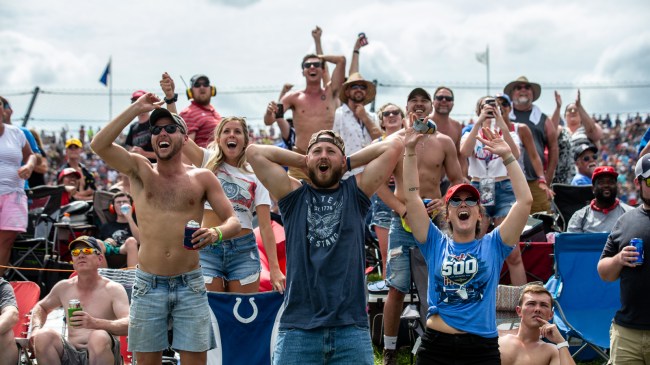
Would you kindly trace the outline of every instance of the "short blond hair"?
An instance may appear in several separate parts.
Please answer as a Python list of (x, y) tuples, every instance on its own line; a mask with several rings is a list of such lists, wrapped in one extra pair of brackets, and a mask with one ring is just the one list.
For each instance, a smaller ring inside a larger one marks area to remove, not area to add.
[(534, 294), (544, 294), (548, 295), (550, 299), (551, 305), (553, 304), (553, 298), (550, 292), (543, 286), (539, 284), (529, 284), (531, 285), (526, 285), (521, 292), (520, 296), (519, 297), (518, 306), (522, 306), (523, 302), (523, 298), (525, 294), (529, 293)]

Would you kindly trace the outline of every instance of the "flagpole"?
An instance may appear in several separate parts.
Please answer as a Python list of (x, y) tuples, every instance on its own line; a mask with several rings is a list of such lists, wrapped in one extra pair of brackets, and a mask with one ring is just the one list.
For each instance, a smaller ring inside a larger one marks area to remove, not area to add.
[(112, 120), (112, 98), (113, 84), (112, 59), (112, 55), (109, 59), (110, 74), (109, 75), (109, 121)]
[(486, 48), (486, 63), (487, 83), (486, 85), (487, 93), (486, 95), (491, 95), (490, 92), (490, 64), (489, 49), (489, 45), (487, 45)]

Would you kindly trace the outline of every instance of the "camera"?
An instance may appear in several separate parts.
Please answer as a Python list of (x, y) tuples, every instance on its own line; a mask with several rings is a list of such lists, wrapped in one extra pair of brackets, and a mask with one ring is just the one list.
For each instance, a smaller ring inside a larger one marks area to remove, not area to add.
[[(489, 105), (496, 109), (497, 109), (496, 99), (492, 98), (486, 98), (484, 102), (485, 105)], [(495, 117), (494, 113), (490, 111), (486, 114), (491, 117)]]
[(366, 37), (365, 33), (361, 32), (363, 33), (359, 33), (358, 36), (359, 37), (361, 41), (360, 44), (362, 47), (367, 45), (368, 43), (367, 37)]

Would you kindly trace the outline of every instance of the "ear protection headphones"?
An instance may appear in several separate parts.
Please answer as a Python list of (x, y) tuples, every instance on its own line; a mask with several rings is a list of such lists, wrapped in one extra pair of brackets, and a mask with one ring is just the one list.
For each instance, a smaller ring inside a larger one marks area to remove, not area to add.
[[(193, 99), (192, 87), (193, 87), (196, 81), (201, 78), (208, 78), (204, 75), (197, 75), (193, 76), (191, 80), (190, 79), (191, 84), (186, 90), (186, 95), (188, 99), (189, 100)], [(217, 95), (217, 90), (215, 86), (210, 84), (211, 96), (214, 97)]]

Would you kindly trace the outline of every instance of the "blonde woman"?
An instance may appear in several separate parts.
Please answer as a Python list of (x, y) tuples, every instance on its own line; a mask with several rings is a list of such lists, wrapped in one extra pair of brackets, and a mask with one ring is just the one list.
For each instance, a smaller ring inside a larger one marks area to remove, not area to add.
[[(207, 290), (221, 292), (252, 293), (258, 292), (261, 268), (259, 254), (253, 230), (253, 213), (256, 211), (262, 240), (269, 259), (271, 283), (274, 290), (284, 292), (285, 277), (280, 270), (277, 257), (275, 237), (271, 228), (270, 211), (271, 200), (268, 190), (260, 183), (245, 157), (245, 150), (249, 143), (249, 131), (245, 119), (238, 117), (229, 117), (222, 120), (215, 131), (214, 141), (205, 150), (189, 140), (183, 149), (183, 154), (192, 164), (212, 170), (218, 178), (226, 195), (232, 204), (242, 228), (240, 233), (233, 238), (208, 246), (200, 251), (200, 259)], [(221, 223), (207, 201), (206, 203), (201, 227), (214, 227)]]

